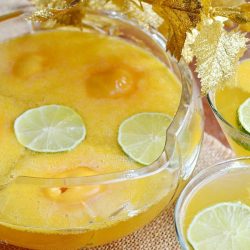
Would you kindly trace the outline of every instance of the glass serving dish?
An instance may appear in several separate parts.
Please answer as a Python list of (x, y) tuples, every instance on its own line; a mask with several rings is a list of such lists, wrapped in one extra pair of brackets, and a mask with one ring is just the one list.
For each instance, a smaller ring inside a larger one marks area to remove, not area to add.
[[(226, 87), (223, 89), (210, 92), (207, 97), (208, 98), (208, 102), (224, 133), (232, 149), (233, 149), (237, 156), (250, 156), (250, 136), (248, 132), (243, 129), (241, 125), (239, 125), (238, 116), (237, 112), (241, 104), (249, 98), (250, 98), (249, 77), (250, 63), (247, 64), (237, 72), (236, 81), (236, 86)], [(246, 62), (250, 60), (250, 45), (248, 45), (247, 50), (244, 55), (240, 60), (241, 64)]]
[[(167, 132), (165, 149), (160, 158), (151, 165), (134, 170), (93, 176), (62, 178), (44, 178), (21, 176), (0, 184), (0, 241), (18, 246), (35, 249), (74, 249), (82, 247), (88, 247), (105, 244), (122, 237), (134, 231), (148, 223), (164, 209), (172, 203), (189, 179), (196, 165), (201, 145), (203, 134), (203, 114), (201, 101), (199, 95), (199, 89), (188, 66), (182, 62), (178, 63), (165, 50), (166, 42), (162, 36), (154, 30), (147, 31), (142, 28), (122, 15), (115, 12), (93, 12), (89, 11), (86, 16), (84, 32), (94, 32), (124, 39), (150, 52), (165, 64), (173, 73), (182, 85), (182, 93), (178, 110)], [(96, 188), (110, 190), (106, 195), (93, 197), (93, 203), (89, 206), (95, 206), (98, 212), (89, 217), (84, 223), (79, 225), (79, 215), (90, 214), (93, 208), (85, 205), (75, 212), (68, 207), (57, 206), (52, 209), (49, 202), (47, 207), (39, 208), (39, 197), (35, 195), (27, 201), (26, 194), (31, 192), (49, 192), (53, 190), (63, 192), (67, 189), (74, 194), (75, 190), (82, 192), (94, 190)], [(13, 9), (11, 14), (5, 13), (4, 17), (0, 18), (0, 42), (28, 34), (42, 32), (39, 25), (33, 26), (24, 18), (29, 14), (30, 7), (26, 5), (26, 10), (21, 11)], [(61, 227), (55, 227), (50, 222), (51, 212), (55, 216), (59, 213), (60, 215), (76, 221)], [(6, 216), (6, 208), (3, 204), (9, 199), (16, 200), (16, 213)], [(31, 220), (32, 213), (44, 213), (44, 219), (39, 221)], [(137, 198), (139, 188), (145, 188), (147, 195)], [(28, 205), (30, 212), (28, 216), (25, 211)], [(138, 200), (131, 207), (131, 202), (135, 199)], [(150, 187), (150, 183), (159, 183), (155, 186)], [(124, 189), (130, 190), (124, 194)]]
[[(192, 222), (199, 212), (216, 205), (216, 204), (235, 203), (250, 205), (249, 200), (250, 162), (250, 157), (243, 157), (241, 158), (224, 161), (213, 166), (203, 170), (192, 179), (185, 188), (178, 199), (175, 210), (175, 222), (176, 230), (180, 245), (182, 250), (189, 250), (193, 249), (188, 240), (188, 230)], [(207, 242), (207, 249), (212, 249), (211, 245), (215, 239), (204, 238), (204, 232), (197, 237), (198, 238), (203, 235), (204, 242)], [(203, 221), (204, 225), (211, 223), (214, 219), (210, 217), (207, 221)], [(210, 235), (215, 232), (215, 226), (213, 230)], [(218, 230), (215, 235), (218, 236)], [(227, 225), (225, 221), (223, 225)], [(217, 227), (220, 228), (221, 225)]]

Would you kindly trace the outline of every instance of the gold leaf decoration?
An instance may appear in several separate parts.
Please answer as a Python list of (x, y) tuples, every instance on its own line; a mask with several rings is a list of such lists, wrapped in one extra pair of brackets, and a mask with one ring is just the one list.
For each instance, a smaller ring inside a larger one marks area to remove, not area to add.
[(213, 10), (213, 16), (221, 16), (229, 18), (232, 21), (237, 24), (243, 24), (250, 23), (250, 3), (245, 3), (235, 7), (215, 7)]
[(239, 28), (243, 31), (250, 31), (250, 3), (246, 3), (246, 1), (244, 0), (201, 0), (203, 12), (205, 14), (206, 18), (210, 17), (215, 19), (220, 16), (225, 17), (225, 23), (228, 28), (231, 28), (235, 26), (235, 24), (239, 24)]
[(152, 6), (151, 4), (141, 2), (141, 8), (139, 8), (139, 6), (134, 4), (130, 2), (127, 7), (127, 12), (125, 12), (129, 17), (138, 21), (140, 25), (146, 28), (152, 27), (155, 28), (159, 28), (160, 24), (161, 26), (164, 20), (158, 15), (153, 11)]
[(201, 78), (202, 88), (202, 92), (206, 93), (210, 90), (216, 87), (223, 87), (224, 84), (231, 84), (234, 82), (234, 78), (236, 71), (236, 69), (239, 59), (243, 54), (245, 50), (246, 46), (247, 39), (243, 33), (233, 31), (229, 32), (225, 31), (221, 22), (217, 21), (210, 20), (208, 21), (206, 20), (195, 41), (191, 46), (193, 52), (197, 59), (197, 70), (199, 78)]
[(164, 22), (160, 28), (160, 31), (165, 35), (168, 40), (167, 47), (172, 54), (179, 60), (181, 56), (182, 49), (186, 40), (186, 36), (187, 32), (196, 27), (196, 25), (200, 22), (201, 18), (201, 3), (197, 0), (178, 0), (180, 1), (172, 0), (154, 0), (153, 3), (153, 10), (160, 16), (164, 19)]
[(198, 36), (199, 32), (197, 29), (193, 29), (192, 31), (187, 33), (187, 38), (186, 38), (184, 46), (182, 52), (182, 56), (186, 62), (187, 63), (191, 63), (194, 57), (194, 55), (193, 51), (191, 47), (192, 43), (193, 45), (195, 41), (197, 36)]
[(73, 5), (69, 5), (64, 0), (62, 5), (59, 5), (53, 4), (54, 7), (50, 7), (51, 5), (48, 7), (44, 8), (41, 9), (33, 13), (33, 14), (30, 18), (30, 20), (39, 22), (43, 24), (41, 28), (53, 28), (59, 26), (72, 25), (70, 26), (81, 27), (82, 25), (82, 21), (84, 17), (86, 8), (85, 3), (80, 3)]

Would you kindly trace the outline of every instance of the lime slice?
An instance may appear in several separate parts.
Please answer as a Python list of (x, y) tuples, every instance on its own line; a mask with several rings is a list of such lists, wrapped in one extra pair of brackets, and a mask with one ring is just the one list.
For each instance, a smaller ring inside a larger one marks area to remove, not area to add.
[(164, 149), (166, 138), (166, 131), (172, 121), (171, 117), (165, 114), (161, 113), (140, 113), (130, 117), (124, 121), (119, 127), (118, 142), (121, 147), (126, 154), (134, 160), (144, 165), (149, 165), (159, 158)]
[(195, 250), (213, 250), (217, 249), (234, 250), (250, 250), (250, 207), (241, 203), (219, 203), (200, 212), (193, 220), (188, 230), (187, 236), (188, 240)]
[(250, 98), (249, 98), (242, 104), (241, 104), (238, 110), (238, 118), (239, 122), (242, 127), (246, 132), (250, 133)]
[(31, 150), (37, 152), (50, 152), (48, 153), (68, 151), (73, 149), (79, 144), (83, 141), (86, 135), (86, 131), (85, 126), (81, 118), (75, 111), (68, 107), (57, 105), (49, 105), (33, 109), (28, 110), (16, 119), (14, 126), (15, 134), (18, 140), (22, 145)]

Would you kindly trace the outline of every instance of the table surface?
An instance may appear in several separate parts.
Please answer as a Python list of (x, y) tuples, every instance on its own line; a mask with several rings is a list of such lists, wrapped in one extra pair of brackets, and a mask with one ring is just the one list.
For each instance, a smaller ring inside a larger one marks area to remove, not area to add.
[(203, 97), (202, 102), (203, 100), (203, 104), (205, 116), (205, 131), (209, 134), (213, 136), (219, 140), (219, 141), (225, 145), (225, 146), (230, 147), (215, 117), (209, 105), (206, 97)]

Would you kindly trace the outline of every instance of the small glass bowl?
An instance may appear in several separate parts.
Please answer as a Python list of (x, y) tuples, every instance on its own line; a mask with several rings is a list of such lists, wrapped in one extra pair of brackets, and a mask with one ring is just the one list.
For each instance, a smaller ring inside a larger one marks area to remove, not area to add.
[[(250, 134), (234, 126), (226, 120), (218, 109), (216, 105), (216, 91), (211, 91), (207, 96), (208, 102), (213, 112), (223, 131), (232, 149), (233, 149), (237, 156), (241, 157), (242, 156), (250, 156)], [(240, 61), (249, 60), (250, 58), (250, 45), (248, 45), (247, 50), (244, 55), (240, 60)]]
[[(250, 180), (250, 157), (242, 157), (221, 162), (211, 167), (209, 167), (203, 170), (192, 179), (187, 185), (182, 192), (177, 202), (175, 209), (175, 224), (177, 236), (182, 250), (189, 250), (193, 249), (187, 241), (184, 230), (185, 219), (186, 217), (186, 212), (190, 203), (192, 199), (197, 193), (197, 192), (210, 183), (220, 177), (235, 173), (239, 174), (239, 170), (240, 171), (244, 172), (244, 175), (249, 175)], [(211, 191), (214, 192), (214, 196), (219, 195), (220, 190), (216, 190)], [(225, 200), (220, 202), (228, 202), (227, 198), (225, 196)], [(210, 203), (210, 199), (208, 198), (206, 203)], [(207, 205), (211, 207), (211, 204)], [(207, 198), (205, 196), (204, 200)]]

